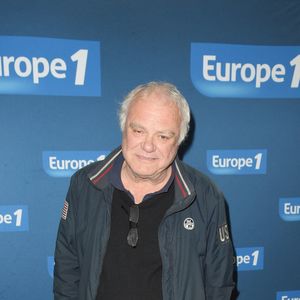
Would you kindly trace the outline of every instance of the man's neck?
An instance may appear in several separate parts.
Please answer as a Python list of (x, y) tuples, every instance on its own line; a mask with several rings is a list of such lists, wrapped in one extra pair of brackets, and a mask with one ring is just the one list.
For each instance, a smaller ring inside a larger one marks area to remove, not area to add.
[(139, 204), (143, 199), (145, 195), (156, 192), (162, 189), (166, 185), (172, 174), (172, 166), (169, 166), (167, 169), (160, 173), (152, 176), (140, 176), (132, 171), (125, 161), (124, 162), (121, 171), (121, 179), (124, 186), (133, 196), (136, 204)]

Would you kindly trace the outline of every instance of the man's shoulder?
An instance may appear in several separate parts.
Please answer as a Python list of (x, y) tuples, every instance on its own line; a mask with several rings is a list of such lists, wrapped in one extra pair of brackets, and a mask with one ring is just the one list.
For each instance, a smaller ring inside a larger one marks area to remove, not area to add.
[(201, 191), (201, 193), (204, 192), (209, 192), (219, 196), (224, 194), (221, 191), (212, 179), (207, 175), (201, 171), (184, 162), (180, 161), (181, 167), (184, 173), (188, 178), (196, 191), (197, 192)]
[(91, 181), (93, 177), (104, 172), (107, 167), (111, 164), (112, 164), (116, 157), (117, 156), (119, 155), (120, 151), (120, 147), (118, 147), (110, 153), (102, 160), (93, 162), (80, 169), (74, 173), (72, 177), (77, 180), (82, 181), (87, 180)]
[(95, 170), (99, 170), (104, 165), (104, 161), (95, 161), (85, 166), (78, 170), (72, 175), (71, 180), (79, 181), (83, 181), (87, 179), (89, 179), (89, 174), (90, 174), (97, 171)]
[(187, 163), (182, 161), (180, 161), (180, 166), (183, 172), (183, 174), (187, 176), (193, 185), (201, 183), (205, 186), (211, 185), (212, 181), (206, 174)]
[(74, 175), (77, 176), (81, 177), (82, 176), (90, 176), (88, 175), (98, 171), (99, 170), (104, 166), (107, 160), (108, 159), (103, 159), (105, 160), (96, 161), (89, 164), (78, 170)]

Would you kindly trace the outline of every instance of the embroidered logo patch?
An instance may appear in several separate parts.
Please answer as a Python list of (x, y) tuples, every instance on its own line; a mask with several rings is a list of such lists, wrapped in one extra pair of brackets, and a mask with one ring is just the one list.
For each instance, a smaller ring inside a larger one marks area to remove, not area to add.
[(64, 221), (65, 220), (67, 219), (68, 209), (69, 205), (67, 201), (65, 199), (64, 204), (64, 206), (62, 210), (62, 214), (61, 217)]
[(184, 228), (188, 230), (193, 230), (195, 225), (194, 222), (195, 221), (191, 218), (186, 218), (183, 223)]
[(230, 240), (229, 232), (228, 227), (228, 225), (226, 224), (223, 225), (218, 228), (220, 242), (224, 243)]

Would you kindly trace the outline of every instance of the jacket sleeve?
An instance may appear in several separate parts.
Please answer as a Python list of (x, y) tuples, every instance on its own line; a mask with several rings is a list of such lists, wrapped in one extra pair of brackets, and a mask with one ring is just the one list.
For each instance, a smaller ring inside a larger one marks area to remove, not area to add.
[(80, 269), (77, 254), (75, 240), (75, 218), (76, 212), (75, 205), (77, 194), (76, 190), (77, 188), (76, 179), (72, 176), (70, 185), (64, 205), (58, 231), (54, 258), (55, 262), (54, 271), (54, 283), (53, 288), (55, 300), (78, 300), (79, 298), (78, 292), (79, 288), (80, 273)]
[(234, 286), (233, 279), (233, 251), (228, 229), (224, 198), (222, 194), (212, 186), (207, 193), (208, 216), (207, 239), (207, 244), (205, 264), (206, 300), (229, 300)]

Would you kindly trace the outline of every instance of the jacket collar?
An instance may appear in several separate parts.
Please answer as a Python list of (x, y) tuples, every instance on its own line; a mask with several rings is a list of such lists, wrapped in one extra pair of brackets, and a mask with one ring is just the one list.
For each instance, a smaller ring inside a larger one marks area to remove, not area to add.
[(120, 146), (112, 152), (106, 157), (104, 161), (97, 162), (94, 167), (88, 174), (88, 176), (91, 182), (97, 187), (101, 189), (102, 188), (106, 186), (109, 182), (107, 176), (106, 176), (111, 170), (116, 158), (120, 155), (122, 151), (121, 146)]
[[(104, 188), (106, 186), (110, 183), (108, 175), (112, 168), (115, 161), (117, 157), (121, 154), (122, 150), (121, 146), (120, 146), (108, 155), (104, 161), (97, 162), (88, 174), (88, 176), (93, 185), (100, 189)], [(182, 198), (186, 198), (190, 196), (194, 192), (194, 188), (190, 181), (187, 177), (184, 168), (183, 164), (177, 156), (174, 162), (175, 166), (175, 186), (177, 186), (180, 192)]]
[(182, 164), (178, 157), (177, 156), (174, 163), (176, 168), (175, 179), (178, 186), (180, 190), (183, 197), (186, 198), (186, 197), (191, 195), (194, 189), (189, 180), (187, 179), (189, 178), (184, 178), (183, 173), (184, 175), (182, 168)]

